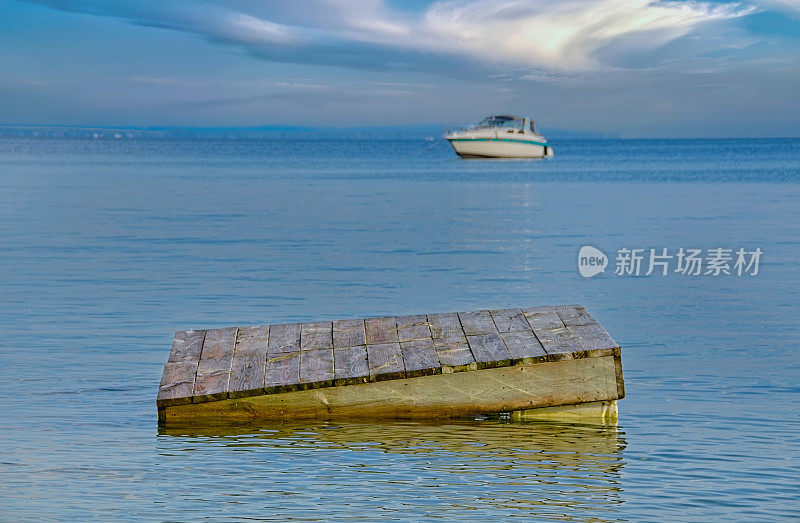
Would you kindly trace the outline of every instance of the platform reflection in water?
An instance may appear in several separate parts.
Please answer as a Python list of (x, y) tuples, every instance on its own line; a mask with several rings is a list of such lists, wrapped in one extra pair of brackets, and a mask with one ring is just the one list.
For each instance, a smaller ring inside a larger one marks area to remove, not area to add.
[[(477, 421), (453, 421), (446, 423), (293, 423), (204, 427), (172, 427), (159, 429), (158, 452), (164, 457), (181, 455), (174, 463), (193, 463), (198, 466), (164, 471), (185, 478), (164, 478), (171, 489), (163, 495), (171, 497), (204, 496), (203, 500), (222, 502), (234, 499), (243, 506), (291, 512), (296, 518), (318, 517), (323, 506), (331, 519), (351, 515), (401, 515), (406, 510), (418, 515), (447, 514), (448, 518), (492, 513), (498, 509), (535, 517), (557, 517), (569, 520), (596, 520), (615, 519), (614, 510), (622, 504), (620, 476), (624, 465), (625, 436), (614, 424), (589, 425), (536, 422), (511, 422), (496, 419)], [(221, 474), (250, 478), (233, 483), (227, 491), (214, 482), (218, 466)], [(180, 492), (189, 485), (195, 490), (205, 482), (215, 486), (203, 492)], [(224, 459), (220, 455), (247, 452), (248, 458)], [(302, 449), (310, 459), (295, 459)], [(342, 484), (352, 491), (343, 499)], [(240, 470), (228, 469), (233, 464)]]

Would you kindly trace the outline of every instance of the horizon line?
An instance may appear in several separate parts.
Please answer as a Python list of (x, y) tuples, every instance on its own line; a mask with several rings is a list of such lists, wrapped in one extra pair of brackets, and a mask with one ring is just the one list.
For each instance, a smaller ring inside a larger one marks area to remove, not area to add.
[[(312, 133), (316, 131), (353, 131), (374, 130), (397, 131), (402, 130), (447, 129), (447, 124), (425, 123), (427, 124), (347, 126), (297, 126), (277, 124), (269, 124), (246, 126), (198, 126), (176, 125), (158, 125), (146, 127), (138, 126), (127, 126), (56, 124), (0, 124), (0, 136), (12, 136), (1, 131), (16, 129), (43, 129), (72, 129), (85, 131), (132, 132), (156, 135), (171, 132), (215, 132), (266, 133), (301, 132)], [(768, 139), (800, 139), (800, 135), (777, 134), (773, 135), (756, 135), (722, 136), (705, 135), (683, 136), (668, 135), (620, 136), (616, 133), (611, 133), (555, 127), (546, 132), (558, 134), (576, 135), (572, 137), (566, 136), (561, 139), (612, 139), (626, 140), (649, 139), (675, 139), (684, 140), (701, 139), (705, 140)], [(588, 135), (583, 138), (578, 135)]]

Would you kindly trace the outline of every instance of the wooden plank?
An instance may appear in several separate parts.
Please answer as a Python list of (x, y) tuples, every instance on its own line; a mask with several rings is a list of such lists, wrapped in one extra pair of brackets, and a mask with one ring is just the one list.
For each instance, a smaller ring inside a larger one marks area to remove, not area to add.
[(332, 332), (333, 332), (332, 322), (328, 321), (326, 322), (310, 322), (301, 324), (301, 350), (324, 349), (333, 348)]
[(596, 321), (586, 310), (582, 305), (566, 305), (564, 306), (556, 306), (555, 309), (563, 322), (567, 326), (576, 326), (596, 323)]
[(170, 354), (163, 370), (157, 398), (157, 404), (162, 406), (189, 403), (191, 399), (197, 368), (205, 335), (205, 330), (178, 331), (174, 336)]
[(333, 385), (334, 375), (334, 362), (333, 349), (328, 349), (324, 348), (305, 351), (300, 352), (300, 374), (299, 383), (305, 386), (316, 387), (330, 386)]
[(200, 401), (209, 401), (222, 399), (227, 396), (229, 379), (237, 329), (236, 327), (208, 330), (205, 337), (193, 390), (193, 402)]
[(433, 341), (430, 337), (427, 339), (422, 339), (400, 342), (401, 351), (405, 369), (405, 378), (441, 373), (441, 365), (436, 351), (434, 347)]
[(571, 357), (572, 354), (581, 352), (585, 350), (578, 341), (566, 327), (561, 327), (554, 329), (534, 329), (534, 332), (539, 340), (548, 356), (555, 358), (564, 358)]
[(523, 312), (533, 331), (547, 353), (551, 358), (563, 358), (570, 357), (574, 353), (580, 352), (585, 350), (571, 332), (565, 326), (555, 307), (539, 307), (530, 309), (523, 309)]
[(423, 339), (431, 340), (431, 333), (427, 323), (427, 319), (425, 315), (409, 315), (396, 317), (396, 322), (398, 333), (398, 338), (401, 343), (407, 341)]
[(351, 320), (341, 320), (333, 322), (333, 344), (334, 348), (345, 347), (352, 347), (366, 344), (364, 321), (363, 319), (355, 319)]
[(431, 333), (433, 339), (462, 339), (466, 341), (464, 332), (457, 313), (440, 313), (436, 314), (427, 315), (427, 319)]
[(537, 307), (533, 308), (522, 309), (523, 314), (531, 327), (535, 333), (537, 329), (544, 330), (560, 328), (564, 327), (563, 322), (557, 312), (553, 307)]
[(529, 329), (524, 331), (510, 332), (502, 332), (500, 335), (510, 354), (512, 360), (517, 361), (526, 362), (532, 359), (545, 357), (546, 353), (541, 344), (532, 331)]
[(365, 346), (344, 347), (339, 347), (334, 349), (334, 384), (338, 386), (360, 383), (364, 383), (369, 381), (369, 367), (367, 357), (367, 351)]
[(300, 350), (300, 337), (301, 335), (299, 322), (290, 324), (278, 324), (270, 326), (268, 349), (268, 354), (287, 353), (296, 352)]
[(496, 327), (499, 332), (509, 332), (530, 331), (530, 327), (525, 317), (520, 308), (514, 308), (510, 309), (490, 310), (490, 314), (494, 322)]
[(511, 357), (507, 348), (498, 334), (481, 334), (483, 335), (467, 336), (468, 343), (479, 369), (497, 367), (511, 364)]
[(611, 348), (618, 348), (619, 346), (603, 328), (596, 322), (582, 325), (569, 325), (566, 327), (582, 347), (586, 350), (593, 350)]
[(199, 362), (206, 330), (189, 330), (176, 332), (168, 360), (170, 362), (192, 362), (196, 364)]
[(157, 397), (157, 404), (159, 407), (179, 404), (190, 403), (197, 367), (197, 363), (191, 362), (167, 362), (164, 367)]
[(267, 392), (281, 392), (294, 390), (298, 390), (300, 362), (300, 352), (277, 352), (272, 354), (268, 355), (265, 368), (265, 388)]
[(468, 336), (487, 334), (493, 334), (497, 332), (497, 329), (488, 310), (481, 311), (458, 313), (459, 318), (465, 334)]
[[(401, 349), (399, 343), (394, 343), (390, 343), (367, 345), (369, 372), (371, 381), (377, 381), (404, 378), (404, 366)], [(369, 329), (367, 336), (369, 340)]]
[(477, 364), (465, 337), (463, 340), (456, 339), (434, 339), (434, 346), (444, 373), (458, 372), (468, 370), (477, 370)]
[(268, 348), (269, 326), (252, 326), (238, 329), (234, 351), (228, 390), (229, 397), (238, 397), (263, 392), (265, 377), (265, 366)]
[(381, 317), (379, 318), (370, 318), (365, 320), (366, 339), (367, 345), (375, 345), (391, 343), (398, 343), (398, 339), (396, 321), (395, 317)]

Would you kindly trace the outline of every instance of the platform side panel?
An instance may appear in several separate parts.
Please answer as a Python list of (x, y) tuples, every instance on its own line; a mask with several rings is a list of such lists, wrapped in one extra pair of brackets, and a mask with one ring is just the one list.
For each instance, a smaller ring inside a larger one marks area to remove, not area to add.
[(446, 418), (496, 412), (506, 412), (542, 407), (614, 400), (618, 397), (614, 356), (604, 356), (480, 370), (476, 371), (418, 377), (394, 381), (381, 381), (364, 384), (249, 397), (241, 399), (166, 407), (162, 416), (168, 423), (219, 419), (346, 418)]

